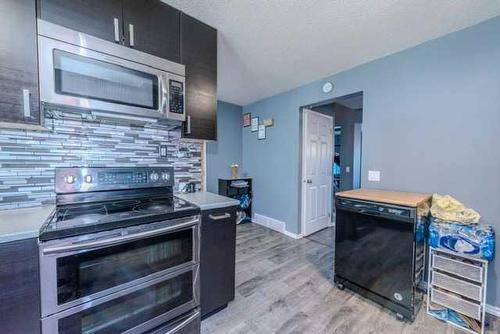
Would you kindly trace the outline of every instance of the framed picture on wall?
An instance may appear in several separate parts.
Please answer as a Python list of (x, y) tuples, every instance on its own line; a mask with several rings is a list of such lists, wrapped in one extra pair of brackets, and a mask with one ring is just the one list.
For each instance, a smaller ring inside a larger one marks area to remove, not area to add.
[(251, 120), (251, 131), (254, 132), (258, 131), (259, 123), (259, 117), (252, 117)]
[(258, 126), (258, 140), (262, 140), (266, 139), (266, 126), (262, 124)]
[(251, 113), (247, 113), (243, 114), (243, 127), (247, 127), (251, 125)]
[(274, 125), (274, 119), (272, 118), (267, 118), (263, 120), (263, 124), (267, 127), (273, 127)]

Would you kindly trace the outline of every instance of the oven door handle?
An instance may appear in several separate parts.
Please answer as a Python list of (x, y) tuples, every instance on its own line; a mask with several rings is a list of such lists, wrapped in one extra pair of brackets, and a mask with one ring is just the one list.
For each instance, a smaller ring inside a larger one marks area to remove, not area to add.
[(164, 333), (167, 334), (176, 334), (195, 319), (200, 316), (200, 312), (198, 310), (197, 312), (193, 314), (188, 318), (183, 321), (179, 324), (177, 325), (173, 328), (166, 332)]
[(46, 255), (87, 250), (120, 244), (126, 242), (144, 238), (146, 237), (150, 237), (181, 229), (187, 227), (192, 226), (197, 224), (199, 220), (198, 219), (194, 219), (187, 222), (181, 223), (176, 225), (148, 231), (140, 232), (128, 235), (124, 235), (107, 239), (76, 244), (65, 246), (47, 248), (43, 249), (43, 254)]

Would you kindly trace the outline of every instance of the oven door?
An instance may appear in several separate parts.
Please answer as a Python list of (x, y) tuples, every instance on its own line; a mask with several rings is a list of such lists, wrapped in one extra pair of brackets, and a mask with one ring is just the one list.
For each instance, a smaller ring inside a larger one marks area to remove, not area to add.
[(110, 294), (129, 287), (141, 284), (182, 268), (190, 267), (199, 263), (199, 216), (182, 218), (101, 232), (93, 234), (40, 243), (41, 301), (42, 318), (47, 316)]
[[(40, 97), (42, 102), (50, 104), (133, 115), (158, 119), (167, 116), (169, 100), (168, 83), (172, 75), (158, 69), (121, 58), (63, 42), (43, 36), (39, 36), (39, 55)], [(178, 80), (180, 80), (177, 76), (173, 76)]]
[(156, 327), (197, 307), (199, 303), (199, 266), (195, 265), (142, 283), (84, 304), (68, 309), (64, 311), (42, 319), (42, 334), (117, 333), (143, 333)]

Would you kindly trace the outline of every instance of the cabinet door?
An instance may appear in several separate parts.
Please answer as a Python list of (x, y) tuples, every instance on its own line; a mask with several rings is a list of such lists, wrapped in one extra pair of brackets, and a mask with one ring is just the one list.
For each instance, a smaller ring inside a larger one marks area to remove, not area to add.
[[(32, 334), (40, 333), (40, 294), (39, 273), (38, 250), (37, 238), (34, 238), (4, 243), (0, 243), (0, 333), (19, 334), (34, 333)], [(19, 0), (12, 0), (18, 2), (22, 2)]]
[(35, 0), (1, 0), (0, 5), (0, 122), (40, 124), (38, 85), (36, 20), (36, 9)]
[[(121, 42), (122, 37), (122, 22), (122, 0), (117, 0), (40, 0), (40, 15), (41, 19), (78, 31), (103, 39), (114, 42)], [(118, 36), (115, 35), (117, 31)]]
[(182, 14), (181, 19), (181, 61), (186, 67), (186, 83), (185, 108), (187, 116), (184, 137), (189, 138), (212, 140), (217, 140), (217, 122), (216, 118), (217, 98), (217, 30), (187, 15)]
[(235, 259), (236, 237), (236, 207), (230, 207), (205, 211), (202, 212), (201, 250), (200, 252), (201, 306), (202, 317), (207, 315), (224, 307), (234, 298), (235, 282)]
[(180, 12), (176, 9), (158, 0), (123, 0), (123, 13), (125, 44), (129, 46), (150, 54), (177, 62), (180, 62)]

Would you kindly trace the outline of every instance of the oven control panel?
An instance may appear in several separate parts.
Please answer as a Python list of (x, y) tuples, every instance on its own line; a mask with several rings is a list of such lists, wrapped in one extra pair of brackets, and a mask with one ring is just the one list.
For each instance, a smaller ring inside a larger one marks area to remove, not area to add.
[(130, 189), (150, 187), (162, 187), (174, 185), (174, 176), (173, 167), (103, 167), (101, 168), (98, 167), (94, 168), (56, 168), (55, 185), (56, 193), (67, 193), (86, 192), (107, 190)]
[(147, 172), (141, 172), (125, 171), (123, 172), (98, 172), (98, 183), (102, 185), (123, 184), (143, 184), (148, 183)]

